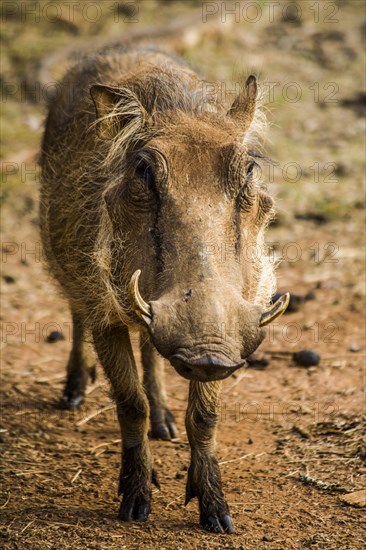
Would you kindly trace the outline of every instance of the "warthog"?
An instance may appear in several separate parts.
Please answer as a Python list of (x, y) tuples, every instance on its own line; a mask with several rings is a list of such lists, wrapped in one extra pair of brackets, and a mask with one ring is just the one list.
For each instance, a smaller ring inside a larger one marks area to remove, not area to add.
[[(70, 304), (73, 321), (73, 344), (67, 368), (67, 381), (62, 398), (64, 406), (76, 407), (81, 403), (88, 377), (94, 368), (89, 338), (111, 383), (122, 436), (122, 461), (118, 493), (123, 496), (119, 512), (120, 520), (146, 520), (149, 515), (152, 483), (158, 484), (148, 443), (148, 422), (150, 418), (152, 437), (167, 440), (178, 435), (174, 417), (167, 407), (163, 379), (163, 358), (167, 358), (178, 373), (190, 381), (186, 428), (191, 449), (191, 460), (186, 488), (186, 503), (198, 496), (201, 526), (217, 533), (234, 531), (222, 488), (214, 440), (221, 381), (241, 367), (263, 339), (263, 327), (286, 308), (286, 296), (267, 309), (274, 289), (273, 269), (264, 247), (264, 232), (273, 211), (273, 201), (258, 183), (255, 172), (257, 154), (255, 146), (262, 116), (256, 103), (257, 87), (255, 76), (250, 76), (228, 111), (205, 95), (205, 87), (196, 74), (181, 61), (151, 49), (109, 48), (79, 63), (67, 73), (61, 86), (62, 94), (50, 106), (42, 147), (41, 232), (48, 264)], [(130, 328), (139, 329), (144, 377), (140, 384), (129, 336)], [(225, 257), (212, 251), (216, 243), (224, 243), (228, 252)], [(248, 243), (257, 245), (250, 258)]]

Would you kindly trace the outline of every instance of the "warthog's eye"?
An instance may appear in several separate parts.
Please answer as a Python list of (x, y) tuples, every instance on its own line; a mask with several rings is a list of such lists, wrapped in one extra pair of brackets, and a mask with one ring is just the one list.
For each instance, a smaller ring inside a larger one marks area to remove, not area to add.
[(256, 161), (250, 161), (247, 167), (245, 175), (245, 179), (240, 191), (239, 195), (244, 195), (247, 191), (251, 180), (253, 176), (254, 170), (256, 167), (260, 167)]
[(154, 184), (154, 174), (152, 165), (150, 160), (140, 154), (136, 159), (136, 164), (135, 173), (145, 184), (150, 190)]
[(131, 168), (131, 177), (128, 179), (126, 188), (130, 202), (140, 209), (149, 210), (160, 203), (162, 189), (167, 176), (167, 171), (166, 162), (162, 154), (158, 151), (154, 149), (146, 149), (137, 150), (131, 159), (130, 170)]
[(255, 199), (255, 190), (251, 182), (253, 177), (254, 169), (260, 165), (254, 161), (250, 161), (246, 168), (245, 179), (240, 190), (236, 200), (237, 201), (237, 205), (240, 209), (245, 211), (251, 208), (254, 203)]
[(258, 163), (254, 161), (251, 161), (248, 166), (246, 174), (245, 182), (243, 187), (247, 186), (249, 182), (253, 175), (253, 172), (255, 167), (259, 167)]

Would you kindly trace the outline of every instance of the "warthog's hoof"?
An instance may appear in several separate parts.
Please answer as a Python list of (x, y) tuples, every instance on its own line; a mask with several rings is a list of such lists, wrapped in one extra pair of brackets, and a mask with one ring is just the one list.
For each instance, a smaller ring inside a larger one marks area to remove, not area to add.
[(127, 449), (124, 446), (122, 454), (122, 460), (123, 464), (120, 473), (119, 487), (118, 494), (123, 496), (118, 515), (119, 520), (127, 522), (136, 520), (139, 521), (146, 521), (151, 511), (151, 482), (160, 490), (160, 486), (156, 470), (152, 467), (150, 480), (145, 478), (146, 472), (146, 464), (142, 461), (141, 445)]
[(194, 473), (194, 464), (191, 463), (188, 473), (186, 489), (186, 493), (185, 506), (194, 497), (198, 498), (201, 526), (208, 531), (216, 533), (226, 533), (230, 534), (234, 532), (233, 524), (230, 516), (229, 509), (222, 492), (217, 460), (209, 460), (202, 462), (199, 468)]
[(65, 391), (60, 400), (59, 404), (61, 409), (75, 410), (79, 409), (84, 400), (84, 394), (78, 393), (69, 394), (66, 390)]
[(88, 378), (94, 383), (96, 379), (96, 366), (92, 364), (92, 366), (77, 373), (71, 372), (68, 376), (63, 394), (60, 400), (60, 407), (64, 409), (77, 410), (84, 401), (84, 396)]
[(200, 522), (203, 528), (211, 532), (218, 533), (233, 533), (234, 529), (230, 515), (225, 512), (223, 513), (219, 513), (205, 517), (201, 515)]
[(134, 493), (125, 494), (122, 501), (119, 512), (118, 517), (121, 521), (131, 521), (135, 520), (140, 521), (146, 521), (150, 513), (150, 499), (144, 494), (140, 494), (138, 492)]
[(178, 437), (178, 430), (176, 425), (174, 416), (168, 408), (164, 408), (159, 415), (155, 415), (159, 418), (151, 418), (151, 429), (149, 433), (149, 438), (168, 441), (177, 437)]
[[(151, 510), (150, 502), (151, 498), (151, 490), (143, 488), (139, 492), (138, 488), (135, 492), (134, 487), (130, 489), (126, 481), (126, 486), (123, 492), (123, 497), (118, 515), (118, 518), (122, 521), (131, 521), (135, 520), (140, 521), (145, 521), (147, 520)], [(156, 470), (153, 467), (152, 472), (151, 481), (156, 487), (160, 489), (160, 484), (158, 479)]]

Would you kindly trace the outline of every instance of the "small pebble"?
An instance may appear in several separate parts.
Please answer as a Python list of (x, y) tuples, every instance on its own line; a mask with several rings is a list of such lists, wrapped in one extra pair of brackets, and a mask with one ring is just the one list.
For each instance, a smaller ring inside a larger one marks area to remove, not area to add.
[(247, 358), (248, 367), (250, 368), (259, 369), (263, 369), (267, 367), (270, 363), (270, 358), (267, 354), (263, 353), (256, 352)]
[(316, 295), (314, 291), (315, 290), (310, 290), (305, 294), (304, 299), (305, 301), (314, 300), (316, 299)]
[(311, 350), (302, 350), (294, 353), (292, 357), (295, 364), (299, 366), (307, 367), (316, 366), (319, 364), (320, 360), (320, 356), (318, 353)]
[(15, 282), (15, 278), (12, 276), (8, 275), (4, 275), (3, 277), (4, 281), (8, 284), (13, 284)]
[(54, 343), (65, 339), (64, 335), (59, 331), (53, 331), (47, 336), (46, 341), (48, 343)]
[(181, 479), (185, 478), (185, 475), (183, 473), (179, 472), (178, 471), (175, 475), (175, 479)]
[(288, 313), (289, 312), (295, 312), (299, 310), (304, 301), (304, 297), (300, 295), (292, 293), (290, 293), (290, 297), (289, 304), (287, 308)]
[(356, 343), (352, 343), (349, 348), (349, 351), (353, 352), (357, 352), (361, 351), (362, 348)]

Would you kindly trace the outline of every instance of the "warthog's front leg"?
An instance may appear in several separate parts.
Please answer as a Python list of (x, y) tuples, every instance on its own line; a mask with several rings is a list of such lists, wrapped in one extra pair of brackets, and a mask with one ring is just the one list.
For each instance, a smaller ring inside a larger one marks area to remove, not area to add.
[(186, 492), (186, 505), (194, 496), (198, 497), (201, 524), (205, 529), (218, 533), (233, 533), (233, 526), (229, 513), (229, 509), (222, 491), (220, 472), (215, 450), (215, 432), (217, 420), (217, 410), (220, 394), (221, 382), (210, 382), (204, 383), (191, 381), (189, 392), (189, 402), (186, 417), (186, 426), (188, 437), (191, 447), (191, 462), (188, 473)]
[(122, 461), (119, 486), (119, 494), (123, 496), (119, 512), (119, 518), (124, 521), (137, 520), (146, 520), (150, 512), (151, 490), (151, 482), (158, 484), (152, 465), (152, 461), (147, 436), (148, 428), (149, 406), (143, 389), (139, 381), (127, 327), (114, 327), (94, 332), (95, 346), (101, 362), (110, 381), (116, 403), (122, 438)]
[(158, 439), (167, 440), (178, 436), (178, 432), (174, 416), (166, 405), (166, 400), (164, 374), (164, 361), (151, 342), (148, 333), (145, 331), (141, 333), (140, 342), (141, 355), (144, 373), (143, 381), (150, 408), (151, 437)]

